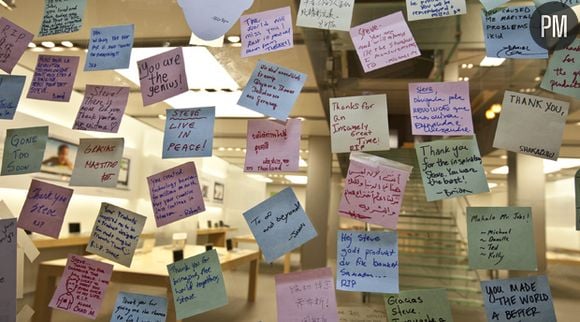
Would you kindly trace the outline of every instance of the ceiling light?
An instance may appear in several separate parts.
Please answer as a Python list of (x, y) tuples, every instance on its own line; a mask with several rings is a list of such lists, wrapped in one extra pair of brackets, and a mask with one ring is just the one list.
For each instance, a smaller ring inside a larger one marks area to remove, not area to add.
[(246, 174), (246, 176), (260, 182), (268, 183), (272, 183), (273, 181), (273, 180), (262, 175), (256, 174)]
[(230, 43), (239, 43), (241, 39), (239, 36), (228, 36), (227, 39)]
[(235, 149), (236, 152), (240, 152), (243, 150), (241, 148), (237, 147)]
[(240, 47), (243, 45), (240, 43), (232, 43), (231, 46), (234, 47)]
[(46, 48), (53, 48), (55, 47), (55, 43), (51, 41), (45, 41), (41, 42), (41, 45)]
[(222, 152), (226, 150), (224, 147), (220, 147), (219, 146), (218, 151), (222, 151)]
[(463, 69), (467, 68), (468, 65), (464, 63), (464, 64), (461, 65), (462, 70)]
[(534, 78), (534, 81), (538, 82), (542, 79), (540, 78), (542, 77), (538, 76)]
[(465, 77), (464, 76), (463, 81), (469, 81), (469, 77)]
[(479, 65), (481, 67), (497, 67), (503, 64), (506, 59), (505, 58), (489, 57), (488, 58), (487, 56), (483, 58)]
[(68, 41), (61, 41), (61, 45), (67, 48), (71, 48), (75, 46), (74, 45), (72, 42)]
[(307, 119), (303, 117), (297, 117), (296, 119), (301, 120), (299, 121), (304, 121)]
[(307, 167), (308, 165), (306, 161), (304, 159), (300, 158), (299, 159), (299, 167), (302, 168)]
[(496, 114), (497, 114), (501, 113), (502, 109), (502, 105), (498, 103), (494, 104), (493, 104), (490, 109)]
[(159, 113), (158, 118), (162, 120), (166, 120), (166, 115), (162, 114), (160, 114)]
[(492, 170), (491, 171), (492, 174), (501, 175), (505, 175), (509, 173), (509, 167), (507, 166), (503, 166), (496, 168)]
[(229, 147), (225, 150), (229, 151), (233, 151), (234, 149), (231, 147)]
[(306, 185), (308, 181), (308, 177), (307, 176), (295, 175), (286, 175), (283, 177), (292, 183), (292, 184), (301, 185)]
[(243, 150), (242, 148), (242, 152), (245, 153), (248, 151), (244, 148)]
[(463, 77), (459, 77), (458, 79), (459, 81), (463, 81)]
[(474, 65), (470, 63), (470, 64), (467, 65), (468, 70), (469, 69), (471, 69), (475, 66)]
[(490, 120), (494, 119), (496, 115), (495, 114), (492, 110), (487, 110), (485, 113), (485, 115), (486, 119)]
[(45, 48), (39, 47), (35, 47), (37, 48), (32, 48), (31, 51), (34, 52), (41, 52), (45, 51)]
[(580, 122), (576, 122), (575, 124), (576, 126), (580, 126)]
[(502, 155), (501, 154), (500, 159), (502, 159), (504, 160), (508, 158), (507, 155)]
[(48, 49), (53, 52), (61, 52), (65, 50), (64, 48), (60, 47), (56, 47)]
[(35, 43), (31, 42), (29, 42), (28, 47), (29, 48), (36, 48), (37, 47)]
[(489, 181), (488, 186), (490, 190), (497, 187), (499, 185), (496, 183), (490, 182)]

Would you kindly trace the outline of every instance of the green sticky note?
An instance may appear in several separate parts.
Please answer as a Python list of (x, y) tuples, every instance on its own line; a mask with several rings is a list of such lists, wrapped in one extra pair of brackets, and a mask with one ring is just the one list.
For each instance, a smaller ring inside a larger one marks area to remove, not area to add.
[(228, 301), (220, 263), (216, 249), (167, 265), (171, 285), (173, 294), (176, 314), (178, 320), (183, 319), (226, 305)]
[(48, 125), (42, 127), (38, 127), (11, 129), (7, 130), (5, 140), (1, 175), (14, 175), (38, 172), (40, 171), (42, 161), (48, 137)]
[(578, 87), (578, 74), (580, 70), (578, 63), (580, 60), (580, 38), (576, 38), (571, 44), (564, 48), (554, 51), (549, 61), (548, 66), (541, 82), (540, 87), (546, 90), (560, 94), (580, 99), (580, 91)]
[(580, 171), (579, 169), (576, 173), (575, 178), (575, 183), (576, 203), (576, 230), (580, 232)]
[(468, 249), (469, 267), (476, 269), (497, 269), (524, 270), (528, 271), (537, 270), (537, 264), (533, 232), (533, 226), (531, 208), (527, 207), (467, 207)]
[(417, 321), (439, 321), (452, 322), (453, 320), (452, 315), (447, 295), (446, 289), (425, 289), (423, 290), (416, 290), (402, 291), (398, 294), (388, 295), (384, 297), (389, 322)]

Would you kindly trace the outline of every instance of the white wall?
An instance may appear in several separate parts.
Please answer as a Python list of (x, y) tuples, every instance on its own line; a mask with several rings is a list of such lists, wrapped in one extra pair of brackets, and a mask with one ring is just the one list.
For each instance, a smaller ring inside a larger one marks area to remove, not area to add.
[(547, 238), (548, 248), (562, 248), (580, 250), (580, 232), (575, 230), (575, 217), (576, 219), (574, 178), (565, 179), (546, 183), (546, 212)]

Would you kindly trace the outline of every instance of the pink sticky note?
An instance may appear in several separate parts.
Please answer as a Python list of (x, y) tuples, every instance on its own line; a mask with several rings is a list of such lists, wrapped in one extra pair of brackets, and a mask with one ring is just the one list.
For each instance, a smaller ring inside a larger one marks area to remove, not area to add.
[(67, 188), (32, 179), (27, 197), (20, 214), (18, 221), (18, 227), (54, 238), (58, 238), (60, 233), (66, 211), (73, 193), (72, 189)]
[(242, 16), (240, 19), (241, 37), (242, 43), (241, 56), (246, 57), (287, 49), (293, 47), (293, 33), (291, 11), (290, 6), (277, 9)]
[(205, 211), (205, 207), (196, 169), (194, 162), (188, 162), (181, 165), (148, 177), (147, 179), (157, 227), (160, 227), (179, 220), (192, 216), (201, 212)]
[(246, 172), (274, 172), (299, 171), (299, 162), (301, 123), (300, 119), (288, 119), (286, 124), (278, 121), (262, 120), (249, 120), (248, 124), (245, 165), (244, 168)]
[(279, 274), (275, 276), (276, 288), (278, 322), (313, 321), (338, 321), (338, 312), (336, 302), (334, 284), (331, 269), (327, 267), (286, 274)]
[(338, 211), (340, 215), (389, 228), (396, 229), (399, 214), (407, 181), (409, 177), (412, 167), (404, 164), (365, 153), (352, 152), (344, 190)]
[(181, 47), (170, 50), (157, 55), (144, 59), (137, 62), (138, 66), (141, 90), (144, 106), (150, 105), (188, 91), (188, 85), (186, 75), (183, 51)]
[(43, 100), (69, 102), (80, 58), (77, 56), (65, 56), (39, 55), (32, 82), (27, 95), (28, 98)]
[(15, 24), (2, 16), (0, 19), (0, 69), (1, 69), (10, 74), (18, 61), (24, 53), (34, 36), (33, 34)]
[(67, 263), (58, 286), (49, 305), (50, 307), (66, 311), (83, 316), (87, 318), (95, 319), (100, 308), (113, 271), (113, 265), (104, 263), (69, 253)]
[(86, 85), (85, 95), (72, 129), (104, 132), (117, 133), (128, 101), (130, 87), (107, 86), (91, 85)]
[(364, 71), (368, 72), (406, 60), (420, 56), (420, 51), (410, 30), (404, 19), (403, 15), (400, 11), (355, 27), (351, 28), (350, 33), (351, 37)]

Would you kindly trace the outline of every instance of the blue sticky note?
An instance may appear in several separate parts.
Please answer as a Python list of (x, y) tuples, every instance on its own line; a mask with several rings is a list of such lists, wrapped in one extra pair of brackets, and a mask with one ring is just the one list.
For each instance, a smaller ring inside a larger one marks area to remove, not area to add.
[(336, 288), (339, 290), (361, 292), (390, 293), (399, 293), (399, 271), (397, 232), (381, 232), (349, 231), (339, 230), (337, 236), (337, 269)]
[(537, 44), (531, 36), (529, 24), (532, 14), (535, 10), (535, 6), (511, 6), (495, 11), (481, 12), (486, 50), (486, 57), (513, 58), (529, 59), (542, 58), (548, 58), (548, 51)]
[(305, 212), (292, 189), (289, 187), (244, 213), (243, 215), (249, 226), (268, 263), (272, 262), (277, 258), (298, 247), (317, 236), (317, 234), (309, 218)]
[(39, 127), (7, 129), (2, 162), (1, 175), (15, 175), (38, 172), (40, 171), (43, 156), (48, 138), (48, 126)]
[(492, 280), (481, 282), (481, 286), (486, 314), (489, 321), (506, 322), (520, 321), (533, 322), (557, 322), (554, 310), (552, 297), (547, 277), (541, 275), (521, 278)]
[(25, 76), (0, 75), (0, 119), (13, 119), (19, 102), (25, 81)]
[(250, 79), (244, 89), (237, 104), (247, 108), (277, 119), (285, 122), (294, 104), (304, 85), (307, 76), (301, 73), (284, 67), (260, 60), (257, 64)]
[(84, 71), (91, 71), (117, 69), (124, 69), (129, 67), (131, 51), (133, 46), (134, 32), (134, 25), (121, 25), (115, 26), (92, 28), (91, 31), (86, 61)]
[(197, 157), (211, 156), (213, 147), (213, 138), (215, 118), (215, 107), (206, 107), (202, 108), (178, 109), (167, 109), (164, 136), (162, 158), (174, 158)]
[(112, 313), (111, 322), (143, 321), (154, 322), (165, 322), (167, 313), (167, 299), (160, 297), (129, 293), (123, 292), (119, 292), (116, 301), (115, 306)]

